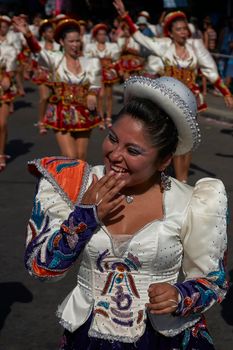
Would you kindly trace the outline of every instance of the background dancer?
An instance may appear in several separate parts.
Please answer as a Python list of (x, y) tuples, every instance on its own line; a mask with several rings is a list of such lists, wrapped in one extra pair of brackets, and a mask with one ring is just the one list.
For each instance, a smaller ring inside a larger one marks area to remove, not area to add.
[[(5, 24), (9, 26), (8, 16), (5, 22), (5, 16), (0, 16), (0, 40), (3, 39), (0, 46), (0, 172), (4, 170), (6, 166), (6, 160), (8, 157), (5, 153), (5, 149), (7, 138), (7, 123), (8, 117), (10, 113), (10, 108), (17, 93), (16, 87), (14, 83), (14, 77), (16, 69), (16, 65), (17, 53), (14, 47), (8, 43), (5, 39), (5, 35), (1, 37), (1, 28), (5, 28)], [(7, 34), (7, 33), (4, 29), (4, 33)]]
[(100, 124), (100, 119), (97, 114), (97, 96), (100, 86), (100, 67), (99, 60), (94, 58), (79, 57), (80, 42), (79, 25), (77, 21), (72, 19), (61, 20), (57, 26), (55, 32), (55, 40), (61, 44), (63, 52), (57, 52), (52, 55), (48, 54), (46, 50), (42, 49), (35, 38), (30, 31), (27, 23), (17, 16), (14, 20), (15, 25), (25, 36), (32, 51), (39, 54), (39, 63), (48, 68), (51, 73), (52, 77), (50, 85), (51, 89), (51, 93), (48, 102), (46, 113), (43, 122), (45, 127), (53, 129), (62, 154), (71, 158), (76, 158), (85, 159), (87, 151), (88, 143), (92, 128)]
[[(115, 0), (114, 5), (118, 12), (128, 24), (135, 40), (148, 49), (155, 55), (161, 58), (164, 68), (162, 73), (160, 69), (160, 75), (171, 76), (177, 78), (187, 85), (196, 96), (198, 105), (198, 110), (201, 111), (207, 107), (203, 99), (199, 88), (196, 82), (196, 77), (199, 68), (202, 73), (224, 96), (226, 105), (231, 108), (233, 107), (233, 100), (230, 91), (225, 85), (220, 77), (214, 60), (208, 50), (205, 48), (202, 39), (189, 39), (190, 33), (186, 16), (183, 12), (179, 11), (169, 13), (164, 19), (163, 27), (164, 31), (164, 38), (155, 38), (151, 39), (144, 35), (139, 31), (126, 11), (122, 0)], [(181, 156), (174, 157), (173, 161), (176, 177), (179, 181), (187, 182), (189, 169), (191, 161), (191, 154), (190, 152)]]
[[(100, 93), (98, 97), (98, 111), (101, 117), (104, 122), (101, 126), (104, 127), (105, 122), (106, 127), (111, 127), (112, 119), (112, 90), (115, 83), (119, 81), (119, 77), (117, 72), (115, 63), (120, 55), (120, 50), (117, 44), (108, 42), (108, 38), (107, 34), (108, 28), (106, 24), (100, 23), (93, 28), (92, 33), (93, 38), (94, 42), (86, 45), (84, 55), (88, 57), (94, 57), (100, 59), (102, 67), (102, 85)], [(105, 105), (106, 107), (106, 115), (105, 112)]]
[[(104, 166), (90, 167), (86, 162), (49, 157), (29, 162), (29, 170), (40, 177), (40, 181), (28, 227), (27, 246), (25, 254), (26, 267), (31, 275), (42, 280), (60, 280), (76, 262), (77, 272), (77, 285), (58, 308), (58, 315), (65, 330), (59, 350), (144, 350), (153, 349), (160, 350), (183, 349), (213, 350), (214, 346), (203, 315), (216, 301), (221, 302), (227, 290), (227, 284), (224, 266), (224, 256), (226, 248), (226, 219), (227, 201), (224, 186), (220, 180), (212, 178), (202, 178), (192, 188), (164, 174), (175, 152), (182, 153), (199, 144), (199, 131), (196, 121), (197, 107), (195, 97), (185, 85), (173, 78), (167, 77), (152, 80), (144, 77), (132, 77), (125, 84), (125, 105), (116, 118), (103, 143)], [(177, 282), (180, 268), (184, 270), (185, 280)]]

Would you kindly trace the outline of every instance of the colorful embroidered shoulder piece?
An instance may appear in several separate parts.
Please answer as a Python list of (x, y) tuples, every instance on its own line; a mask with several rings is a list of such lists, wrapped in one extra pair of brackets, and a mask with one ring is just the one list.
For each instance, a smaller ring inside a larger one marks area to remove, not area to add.
[(72, 207), (77, 203), (82, 194), (82, 190), (88, 178), (90, 167), (85, 161), (60, 157), (44, 157), (46, 158), (38, 159), (34, 160), (28, 163), (29, 171), (33, 174), (37, 176), (43, 175), (53, 186), (61, 195), (66, 202)]

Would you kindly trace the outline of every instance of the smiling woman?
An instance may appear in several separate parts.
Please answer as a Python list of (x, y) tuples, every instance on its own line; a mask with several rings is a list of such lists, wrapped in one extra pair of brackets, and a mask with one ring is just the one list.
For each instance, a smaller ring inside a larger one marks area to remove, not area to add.
[[(185, 349), (214, 350), (212, 340), (208, 332), (202, 313), (216, 302), (221, 302), (227, 290), (224, 266), (224, 255), (226, 248), (226, 199), (224, 185), (220, 180), (208, 178), (199, 180), (194, 188), (164, 174), (174, 154), (182, 154), (199, 145), (200, 137), (196, 119), (197, 108), (195, 98), (186, 86), (173, 78), (150, 79), (141, 77), (129, 78), (125, 85), (125, 105), (118, 115), (103, 144), (104, 165), (92, 167), (82, 161), (63, 158), (45, 158), (28, 163), (30, 170), (41, 178), (28, 227), (27, 246), (25, 256), (26, 267), (31, 275), (42, 280), (56, 280), (64, 276), (75, 262), (78, 270), (77, 285), (58, 308), (58, 316), (65, 329), (59, 350), (134, 350), (158, 350)], [(182, 267), (185, 277), (184, 281), (178, 282), (178, 274)]]

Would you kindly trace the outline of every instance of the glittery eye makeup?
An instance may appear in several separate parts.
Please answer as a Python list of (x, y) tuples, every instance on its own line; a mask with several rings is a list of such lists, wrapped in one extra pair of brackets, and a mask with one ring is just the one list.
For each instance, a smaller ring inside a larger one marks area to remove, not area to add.
[[(141, 155), (145, 153), (146, 153), (146, 149), (145, 151), (143, 148), (136, 144), (131, 143), (127, 143), (126, 145), (127, 151), (130, 155), (136, 156)], [(113, 130), (110, 130), (107, 137), (111, 143), (115, 143), (119, 142), (119, 140), (117, 136)]]

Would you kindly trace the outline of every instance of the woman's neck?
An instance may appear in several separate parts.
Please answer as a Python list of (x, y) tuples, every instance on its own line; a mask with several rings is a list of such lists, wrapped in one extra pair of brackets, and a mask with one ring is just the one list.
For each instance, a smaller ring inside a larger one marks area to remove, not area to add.
[(185, 47), (186, 42), (182, 43), (176, 42), (178, 41), (173, 41), (176, 49), (184, 49)]
[(78, 55), (72, 56), (70, 54), (66, 53), (64, 55), (67, 61), (68, 62), (72, 63), (76, 62), (79, 58)]
[(124, 188), (121, 192), (123, 194), (127, 196), (141, 195), (149, 191), (156, 186), (158, 186), (160, 187), (161, 182), (160, 178), (160, 174), (155, 173), (157, 174), (154, 175), (145, 182), (141, 184), (138, 184), (134, 186)]
[(98, 49), (103, 50), (105, 49), (106, 43), (97, 42), (97, 45)]
[(53, 49), (53, 40), (46, 39), (45, 41), (45, 45), (46, 49), (51, 49), (49, 50)]

